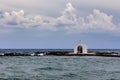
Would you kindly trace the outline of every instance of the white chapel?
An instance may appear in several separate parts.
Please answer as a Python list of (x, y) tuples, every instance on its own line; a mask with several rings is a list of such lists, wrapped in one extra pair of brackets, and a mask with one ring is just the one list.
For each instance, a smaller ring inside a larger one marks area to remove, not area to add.
[(74, 49), (74, 54), (84, 54), (88, 53), (87, 46), (83, 44), (80, 44), (80, 43), (76, 45)]

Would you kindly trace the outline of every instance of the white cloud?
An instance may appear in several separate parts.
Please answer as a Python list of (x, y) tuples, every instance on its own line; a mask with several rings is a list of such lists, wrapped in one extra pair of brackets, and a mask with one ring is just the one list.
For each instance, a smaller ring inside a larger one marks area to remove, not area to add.
[(88, 24), (93, 27), (99, 27), (105, 29), (113, 30), (115, 27), (115, 26), (112, 21), (113, 20), (113, 16), (111, 15), (107, 15), (106, 13), (99, 11), (101, 10), (94, 9), (92, 14), (91, 14), (87, 17), (88, 21)]
[(116, 30), (118, 26), (113, 23), (113, 16), (111, 15), (109, 15), (97, 9), (94, 9), (92, 13), (85, 17), (80, 17), (77, 15), (77, 11), (73, 6), (71, 3), (67, 3), (66, 6), (66, 8), (62, 11), (62, 15), (58, 17), (53, 17), (42, 15), (31, 15), (26, 14), (23, 10), (17, 11), (6, 12), (2, 13), (2, 17), (0, 19), (0, 25), (7, 27), (11, 27), (26, 28), (35, 28), (54, 31), (61, 29), (58, 26), (62, 24), (63, 28), (68, 32), (73, 33), (73, 32), (77, 33), (91, 31), (96, 31), (94, 32), (101, 31), (114, 31)]
[(19, 24), (19, 28), (35, 28), (33, 27), (43, 29), (53, 30), (53, 31), (57, 29), (53, 26), (55, 25), (54, 22), (54, 18), (45, 16), (39, 16), (41, 15), (35, 16), (29, 15), (25, 15), (23, 10), (19, 10), (21, 11), (17, 11), (5, 12), (2, 14), (2, 18), (0, 20), (0, 25), (4, 25), (4, 26), (8, 27), (8, 25), (12, 25), (12, 27), (18, 27)]
[(66, 7), (62, 13), (62, 16), (58, 17), (58, 22), (61, 24), (75, 24), (77, 21), (77, 17), (75, 8), (73, 7), (71, 3), (68, 3), (66, 6)]
[(90, 15), (86, 17), (83, 17), (79, 18), (77, 23), (79, 23), (74, 26), (69, 26), (71, 27), (67, 26), (66, 29), (67, 30), (69, 30), (67, 31), (71, 33), (74, 32), (76, 33), (89, 31), (96, 32), (111, 31), (116, 31), (118, 27), (118, 26), (114, 24), (112, 20), (113, 20), (113, 16), (111, 15), (107, 15), (106, 13), (99, 11), (101, 10), (95, 9), (94, 9), (92, 14), (88, 14)]
[(92, 14), (91, 14), (87, 17), (88, 23), (86, 24), (90, 27), (94, 28), (98, 28), (110, 30), (114, 30), (116, 27), (116, 25), (112, 22), (113, 18), (113, 16), (111, 15), (107, 15), (106, 13), (99, 11), (101, 10), (95, 9), (94, 9)]
[(3, 15), (4, 20), (3, 21), (4, 23), (12, 25), (17, 25), (18, 23), (18, 25), (24, 22), (25, 18), (24, 17), (24, 11), (22, 10), (18, 11), (13, 11), (9, 13), (10, 12), (5, 12)]

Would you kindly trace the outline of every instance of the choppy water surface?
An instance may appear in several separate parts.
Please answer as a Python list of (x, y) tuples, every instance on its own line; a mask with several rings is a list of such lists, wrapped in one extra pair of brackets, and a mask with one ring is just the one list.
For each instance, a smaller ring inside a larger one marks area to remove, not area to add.
[(0, 57), (0, 80), (120, 80), (120, 58), (102, 57), (90, 57), (70, 56), (72, 57), (66, 56), (51, 56), (33, 57), (28, 56), (24, 57)]

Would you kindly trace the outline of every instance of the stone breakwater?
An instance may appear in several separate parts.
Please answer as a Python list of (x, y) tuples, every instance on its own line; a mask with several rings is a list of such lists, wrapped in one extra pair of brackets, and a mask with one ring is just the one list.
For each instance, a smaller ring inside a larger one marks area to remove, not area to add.
[(75, 54), (69, 51), (51, 51), (49, 52), (42, 52), (28, 53), (18, 53), (14, 52), (13, 54), (13, 52), (9, 53), (11, 52), (7, 53), (0, 53), (0, 56), (97, 56), (110, 57), (120, 57), (120, 53), (114, 52), (95, 52), (83, 54), (78, 53), (80, 54)]

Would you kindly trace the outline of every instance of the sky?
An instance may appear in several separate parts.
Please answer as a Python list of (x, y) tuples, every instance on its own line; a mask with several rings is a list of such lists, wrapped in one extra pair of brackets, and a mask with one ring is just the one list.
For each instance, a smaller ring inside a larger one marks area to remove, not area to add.
[(120, 49), (120, 4), (119, 6), (120, 0), (0, 0), (0, 48), (2, 49), (6, 48), (13, 49), (25, 49), (23, 48), (29, 49), (33, 48), (48, 49), (72, 49), (74, 48), (76, 44), (80, 43), (84, 44), (90, 49)]

